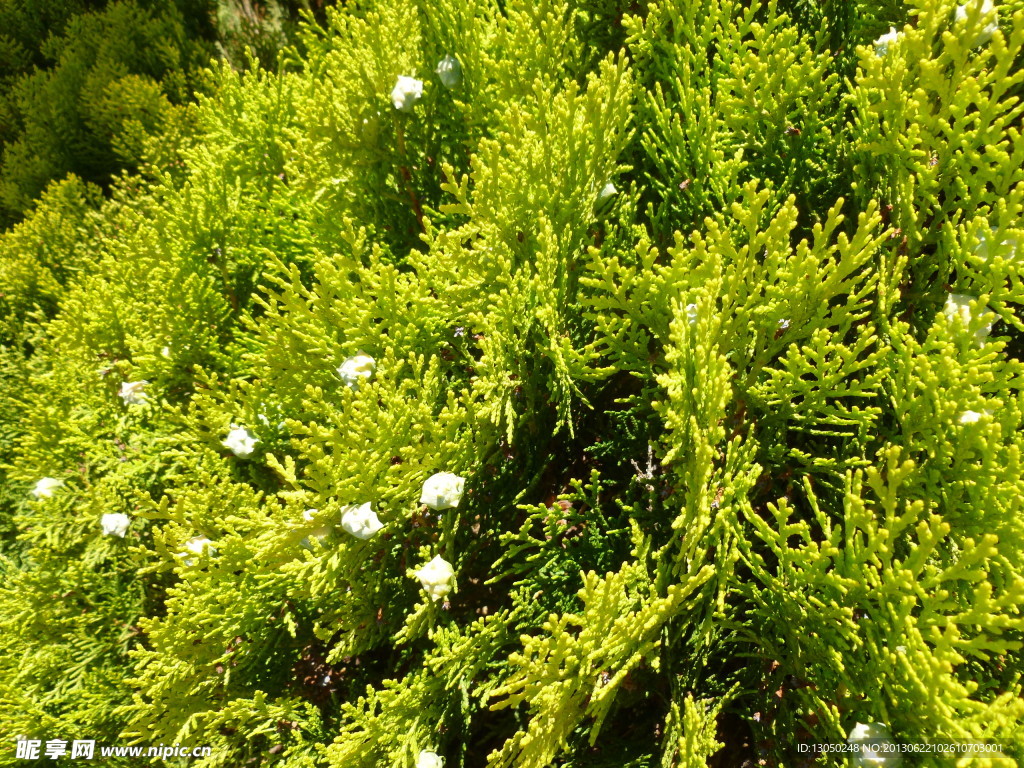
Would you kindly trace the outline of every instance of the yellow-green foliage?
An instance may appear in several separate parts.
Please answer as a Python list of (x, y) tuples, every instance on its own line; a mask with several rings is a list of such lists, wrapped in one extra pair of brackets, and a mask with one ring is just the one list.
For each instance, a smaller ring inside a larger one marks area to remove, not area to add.
[[(969, 764), (1009, 767), (1024, 758), (1022, 693), (1024, 324), (1024, 152), (1020, 132), (1024, 11), (1020, 0), (997, 5), (998, 30), (946, 0), (907, 4), (796, 0), (365, 1), (330, 10), (323, 28), (310, 21), (276, 70), (212, 65), (208, 93), (143, 144), (144, 175), (122, 177), (107, 200), (74, 176), (52, 186), (26, 220), (0, 237), (0, 730), (7, 734), (119, 743), (211, 745), (212, 754), (190, 766), (413, 767), (431, 750), (450, 768), (580, 768), (841, 765), (808, 745), (845, 742), (856, 723), (883, 723), (898, 741), (995, 740), (1005, 752)], [(458, 505), (436, 511), (419, 502), (424, 480), (444, 471), (466, 478)], [(450, 592), (433, 601), (416, 572), (438, 555), (453, 567)], [(351, 506), (370, 503), (383, 528), (359, 539), (340, 524)], [(400, 75), (422, 80), (422, 97), (406, 112), (390, 96)], [(348, 387), (338, 368), (359, 355), (373, 358), (373, 374)], [(102, 535), (101, 517), (128, 514), (126, 536)], [(449, 54), (461, 65), (452, 88), (434, 70)], [(143, 404), (118, 396), (123, 383), (147, 381)], [(241, 428), (256, 442), (249, 455), (224, 441)], [(30, 494), (44, 476), (63, 482), (48, 498)], [(12, 744), (0, 747), (0, 765), (16, 765)]]

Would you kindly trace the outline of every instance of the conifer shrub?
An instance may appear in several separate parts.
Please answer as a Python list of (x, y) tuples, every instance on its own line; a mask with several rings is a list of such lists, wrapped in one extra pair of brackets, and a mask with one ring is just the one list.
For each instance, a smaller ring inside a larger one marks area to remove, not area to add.
[(0, 6), (0, 78), (0, 147), (3, 153), (0, 168), (0, 212), (6, 225), (19, 219), (49, 183), (71, 173), (105, 188), (120, 171), (140, 172), (152, 158), (152, 141), (176, 132), (178, 124), (187, 118), (182, 109), (202, 86), (200, 71), (216, 53), (239, 68), (248, 66), (247, 48), (267, 67), (276, 67), (279, 50), (293, 39), (299, 14), (317, 11), (323, 16), (323, 2), (312, 5), (306, 0), (267, 0), (263, 3), (242, 0), (119, 0), (100, 2), (43, 0), (30, 3), (6, 0)]
[(319, 23), (325, 22), (326, 7), (334, 4), (328, 0), (216, 0), (214, 16), (217, 29), (217, 48), (220, 55), (238, 67), (247, 66), (250, 56), (255, 57), (264, 67), (275, 68), (280, 50), (291, 43), (295, 43), (300, 22), (305, 16)]
[(213, 31), (207, 0), (181, 0), (177, 2), (148, 2), (144, 0), (116, 0), (111, 3), (57, 0), (6, 0), (0, 4), (0, 82), (3, 88), (0, 104), (0, 209), (5, 225), (17, 220), (51, 182), (73, 173), (91, 183), (105, 185), (122, 169), (138, 170), (146, 137), (160, 133), (175, 106), (188, 102), (198, 84), (196, 75), (211, 53)]
[[(867, 735), (885, 743), (986, 742), (1000, 745), (970, 766), (1013, 766), (1024, 758), (1021, 644), (1024, 583), (1021, 462), (1024, 151), (1020, 133), (1024, 4), (916, 0), (912, 3), (556, 0), (393, 0), (345, 5), (306, 25), (280, 68), (215, 66), (193, 116), (147, 146), (145, 175), (119, 178), (109, 199), (74, 176), (50, 188), (33, 212), (0, 239), (2, 304), (0, 558), (0, 765), (16, 765), (14, 738), (212, 746), (199, 766), (456, 767), (842, 765), (846, 757), (811, 750)], [(962, 764), (928, 753), (916, 765)]]

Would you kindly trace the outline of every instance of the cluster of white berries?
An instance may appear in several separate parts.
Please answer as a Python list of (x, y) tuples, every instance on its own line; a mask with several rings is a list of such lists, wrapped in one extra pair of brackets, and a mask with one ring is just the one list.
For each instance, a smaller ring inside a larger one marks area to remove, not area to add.
[[(466, 479), (450, 472), (437, 472), (424, 481), (420, 501), (432, 510), (452, 509), (459, 506), (465, 485)], [(438, 555), (413, 572), (427, 594), (436, 602), (451, 592), (455, 570), (450, 562)], [(352, 536), (359, 540), (366, 541), (376, 536), (384, 526), (370, 502), (365, 504), (351, 505), (343, 508), (341, 514), (341, 527)], [(312, 538), (322, 542), (330, 536), (333, 526), (318, 520), (319, 510), (307, 509), (302, 515), (304, 521), (314, 525), (302, 542), (303, 548), (312, 549)], [(195, 560), (188, 554), (201, 555), (207, 551), (213, 551), (213, 543), (205, 537), (196, 537), (185, 542), (185, 552), (180, 553), (186, 565), (195, 565)], [(129, 517), (122, 514), (103, 515), (102, 523), (104, 534), (123, 537), (128, 527)]]
[[(436, 511), (457, 507), (463, 493), (464, 479), (451, 473), (437, 473), (426, 480), (422, 489), (421, 502)], [(384, 527), (371, 503), (343, 507), (340, 523), (342, 528), (351, 535), (362, 540), (369, 540)], [(436, 601), (449, 593), (454, 572), (452, 565), (438, 555), (415, 572), (425, 591)], [(369, 380), (375, 372), (376, 362), (372, 357), (361, 352), (343, 361), (337, 370), (339, 377), (350, 389), (357, 389), (361, 382)], [(410, 113), (423, 95), (424, 82), (411, 76), (398, 76), (390, 95), (395, 110)], [(232, 424), (230, 432), (222, 444), (238, 457), (246, 458), (252, 454), (258, 440), (248, 429)], [(462, 81), (462, 65), (455, 56), (447, 55), (437, 64), (435, 71), (442, 85), (449, 89), (457, 87)], [(440, 768), (443, 763), (435, 753), (423, 751), (417, 762), (417, 768)], [(330, 535), (332, 526), (318, 525), (309, 535), (321, 540)], [(599, 202), (613, 197), (617, 191), (610, 182), (600, 191)], [(318, 510), (310, 509), (304, 512), (305, 523), (316, 523)], [(197, 552), (192, 545), (201, 539), (190, 540), (186, 547), (199, 555), (210, 542), (202, 537), (203, 544)], [(310, 547), (311, 543), (309, 537), (303, 540), (304, 546)]]
[[(360, 353), (345, 360), (337, 370), (339, 377), (350, 389), (356, 389), (361, 381), (371, 378), (375, 370), (376, 364), (373, 357)], [(260, 440), (247, 427), (231, 424), (227, 437), (222, 441), (222, 445), (239, 458), (248, 458), (254, 453), (256, 445)], [(259, 420), (266, 425), (270, 425), (269, 419), (264, 415), (259, 415)], [(281, 422), (277, 428), (283, 428), (285, 422)], [(144, 384), (147, 382), (138, 382), (135, 384)]]
[[(392, 102), (396, 110), (403, 112), (411, 112), (418, 101), (422, 98), (424, 85), (423, 81), (410, 76), (398, 76), (395, 86), (390, 93)], [(462, 79), (462, 67), (458, 59), (450, 55), (446, 55), (436, 66), (435, 71), (441, 83), (445, 88), (450, 89), (457, 87)]]
[[(131, 520), (128, 515), (121, 513), (106, 513), (101, 516), (100, 522), (103, 535), (124, 538)], [(55, 490), (63, 486), (63, 482), (51, 477), (44, 477), (38, 481), (30, 494), (38, 500), (52, 497)]]
[[(448, 471), (431, 475), (422, 485), (420, 501), (428, 507), (435, 510), (451, 509), (457, 507), (463, 495), (465, 479)], [(363, 504), (346, 506), (342, 510), (340, 521), (341, 528), (354, 537), (363, 540), (369, 540), (385, 527), (369, 501)], [(450, 592), (454, 570), (451, 564), (438, 555), (413, 573), (420, 582), (425, 592), (435, 601), (442, 599)], [(330, 534), (334, 526), (322, 524), (318, 519), (318, 509), (307, 509), (303, 516), (305, 522), (316, 525), (302, 541), (302, 545), (308, 549), (312, 549), (311, 537), (323, 542)]]
[[(463, 494), (465, 479), (450, 472), (441, 472), (431, 476), (423, 483), (420, 502), (433, 510), (443, 510), (457, 507)], [(361, 540), (369, 540), (385, 527), (374, 510), (370, 501), (362, 504), (346, 506), (341, 511), (340, 525), (347, 533)], [(428, 595), (436, 601), (446, 596), (451, 590), (454, 568), (439, 555), (414, 572)], [(357, 389), (361, 383), (370, 379), (375, 372), (376, 362), (372, 357), (361, 352), (344, 360), (337, 370), (339, 377), (350, 389)], [(239, 458), (247, 458), (252, 455), (259, 440), (250, 430), (233, 423), (222, 445)], [(422, 95), (422, 83), (411, 78), (401, 77), (392, 95), (397, 109), (408, 109)], [(187, 567), (194, 565), (196, 557), (215, 550), (212, 541), (204, 536), (195, 536), (184, 543), (184, 551), (178, 553)], [(124, 538), (131, 521), (125, 513), (108, 513), (101, 516), (100, 523), (103, 535)], [(312, 549), (311, 538), (322, 541), (331, 534), (333, 527), (318, 520), (319, 510), (308, 509), (303, 514), (304, 522), (315, 525), (301, 543)], [(461, 66), (455, 57), (447, 56), (439, 63), (436, 71), (444, 86), (450, 88), (455, 87), (461, 79)], [(122, 382), (119, 395), (127, 405), (140, 405), (147, 402), (148, 396), (144, 390), (149, 381)], [(50, 476), (38, 481), (30, 493), (37, 500), (50, 498), (63, 482)], [(438, 768), (444, 763), (435, 753), (423, 751), (418, 762), (418, 768)], [(614, 187), (609, 184), (604, 193), (615, 194)], [(265, 417), (261, 417), (265, 424), (270, 422)]]
[[(464, 491), (464, 478), (447, 472), (432, 475), (423, 484), (420, 501), (432, 509), (441, 510), (457, 507)], [(340, 525), (348, 533), (361, 540), (368, 540), (377, 534), (384, 526), (373, 509), (371, 501), (362, 504), (346, 506), (341, 511)], [(448, 562), (438, 555), (415, 573), (427, 593), (435, 600), (442, 599), (450, 590), (454, 570)], [(377, 363), (372, 357), (361, 352), (343, 361), (336, 371), (344, 384), (354, 390), (374, 375)], [(222, 444), (240, 458), (247, 458), (252, 455), (259, 440), (254, 434), (244, 427), (233, 424)], [(330, 535), (334, 526), (319, 524), (301, 542), (302, 546), (312, 550), (312, 538), (322, 541)], [(447, 57), (438, 67), (443, 83), (457, 65), (456, 60)], [(318, 509), (307, 509), (303, 515), (305, 523), (317, 523)], [(204, 544), (199, 553), (210, 541), (204, 538)]]

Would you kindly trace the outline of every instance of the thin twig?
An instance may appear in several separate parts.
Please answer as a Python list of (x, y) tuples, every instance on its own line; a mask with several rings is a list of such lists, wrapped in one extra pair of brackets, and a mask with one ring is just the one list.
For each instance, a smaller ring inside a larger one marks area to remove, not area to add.
[[(412, 204), (421, 232), (425, 232), (422, 209), (419, 201), (412, 184), (412, 176), (408, 166), (404, 164), (399, 168)], [(399, 153), (403, 161), (407, 163), (407, 159), (404, 138), (404, 124), (400, 121), (397, 128), (397, 141)]]

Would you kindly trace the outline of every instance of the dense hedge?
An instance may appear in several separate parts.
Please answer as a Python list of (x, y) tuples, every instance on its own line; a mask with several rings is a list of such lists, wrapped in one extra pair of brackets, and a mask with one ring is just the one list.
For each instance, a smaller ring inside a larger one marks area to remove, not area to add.
[(801, 750), (862, 735), (901, 742), (995, 739), (1005, 753), (969, 764), (1009, 766), (1024, 758), (1021, 639), (1024, 628), (1024, 481), (1021, 474), (1024, 149), (1020, 134), (1024, 3), (671, 0), (395, 0), (348, 4), (307, 28), (276, 71), (216, 65), (195, 114), (145, 139), (146, 175), (118, 178), (106, 199), (79, 174), (51, 186), (27, 218), (0, 238), (0, 547), (0, 765), (16, 765), (13, 737), (213, 746), (200, 766), (571, 766), (840, 765), (840, 758)]
[(181, 0), (193, 23), (188, 23), (175, 3), (120, 0), (111, 3), (60, 0), (4, 1), (0, 6), (0, 113), (0, 214), (5, 224), (18, 219), (51, 181), (72, 173), (91, 183), (106, 185), (114, 174), (123, 169), (137, 169), (142, 160), (145, 138), (161, 132), (174, 106), (191, 100), (199, 67), (209, 59), (214, 35), (207, 3)]
[(182, 107), (191, 102), (202, 83), (201, 71), (215, 53), (238, 68), (247, 66), (251, 55), (270, 68), (276, 67), (278, 50), (292, 40), (300, 13), (323, 12), (323, 2), (296, 0), (17, 0), (0, 1), (0, 169), (0, 223), (9, 224), (20, 219), (49, 183), (71, 173), (88, 182), (106, 187), (117, 173), (140, 170), (148, 162), (147, 143), (186, 120)]

